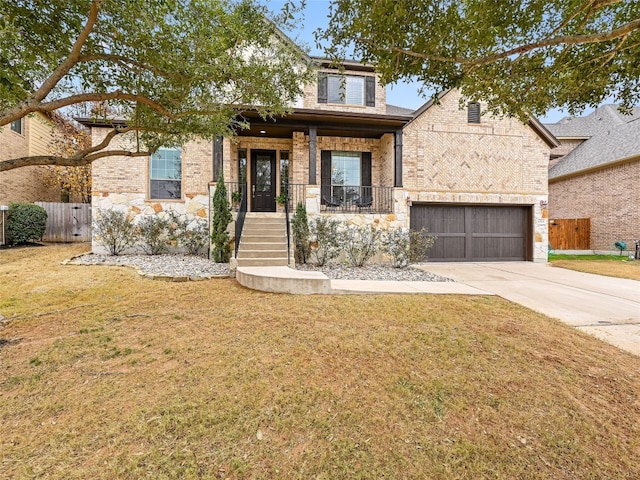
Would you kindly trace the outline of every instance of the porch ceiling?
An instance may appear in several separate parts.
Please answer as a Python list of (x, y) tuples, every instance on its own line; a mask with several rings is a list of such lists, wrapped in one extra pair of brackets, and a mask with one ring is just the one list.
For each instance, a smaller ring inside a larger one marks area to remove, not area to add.
[(251, 124), (248, 129), (238, 131), (237, 136), (246, 136), (272, 138), (292, 138), (293, 132), (300, 131), (309, 134), (309, 127), (317, 127), (317, 136), (329, 136), (367, 138), (379, 138), (386, 133), (393, 133), (404, 126), (412, 117), (363, 114), (297, 109), (291, 114), (273, 119), (263, 119), (254, 111), (244, 112), (242, 116)]

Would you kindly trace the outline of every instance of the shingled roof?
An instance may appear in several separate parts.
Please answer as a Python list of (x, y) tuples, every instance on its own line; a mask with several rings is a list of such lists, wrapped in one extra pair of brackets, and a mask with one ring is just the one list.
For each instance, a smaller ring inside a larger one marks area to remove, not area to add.
[(585, 117), (566, 117), (554, 124), (545, 125), (558, 139), (585, 139), (585, 141), (565, 156), (549, 170), (549, 178), (554, 179), (594, 169), (636, 157), (640, 157), (640, 107), (633, 108), (631, 114), (627, 115), (622, 114), (616, 105), (604, 105)]

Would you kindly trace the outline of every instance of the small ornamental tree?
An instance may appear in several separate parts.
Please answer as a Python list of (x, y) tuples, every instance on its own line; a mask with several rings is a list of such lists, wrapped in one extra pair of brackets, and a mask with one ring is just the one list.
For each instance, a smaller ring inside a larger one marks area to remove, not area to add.
[(309, 243), (309, 238), (310, 234), (308, 222), (306, 208), (302, 202), (298, 202), (292, 224), (292, 231), (295, 249), (295, 262), (301, 264), (305, 264), (309, 255), (310, 244)]
[(228, 226), (232, 220), (231, 210), (227, 196), (227, 191), (221, 171), (218, 179), (215, 192), (213, 198), (213, 216), (211, 228), (212, 254), (214, 261), (218, 263), (225, 263), (229, 262), (230, 256), (230, 237), (227, 231)]
[(10, 202), (9, 207), (7, 221), (8, 236), (12, 244), (24, 244), (33, 241), (41, 240), (46, 228), (47, 213), (43, 207), (31, 203), (17, 202)]

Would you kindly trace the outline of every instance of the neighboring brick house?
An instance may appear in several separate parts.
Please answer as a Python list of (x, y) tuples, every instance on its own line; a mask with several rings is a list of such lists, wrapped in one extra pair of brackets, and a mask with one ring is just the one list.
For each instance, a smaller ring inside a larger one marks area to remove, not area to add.
[[(194, 217), (209, 218), (212, 193), (220, 170), (230, 192), (247, 189), (249, 211), (276, 212), (275, 198), (287, 185), (292, 209), (300, 201), (305, 203), (309, 217), (327, 214), (354, 224), (372, 224), (384, 229), (397, 227), (418, 229), (425, 227), (439, 238), (429, 258), (443, 261), (547, 260), (547, 175), (550, 150), (559, 143), (535, 118), (526, 125), (515, 119), (501, 119), (482, 114), (484, 104), (465, 104), (456, 90), (440, 94), (438, 102), (429, 102), (415, 112), (386, 104), (386, 89), (378, 83), (372, 67), (353, 62), (344, 63), (344, 80), (321, 59), (315, 59), (319, 64), (318, 83), (306, 87), (304, 97), (295, 105), (291, 114), (275, 119), (263, 120), (253, 111), (243, 113), (251, 127), (238, 133), (237, 137), (213, 142), (191, 142), (178, 149), (162, 149), (150, 158), (104, 158), (93, 163), (93, 207), (97, 209), (118, 208), (134, 216), (153, 214), (168, 209)], [(94, 144), (102, 139), (110, 127), (84, 120), (84, 124), (91, 127)]]
[(611, 250), (615, 241), (624, 241), (631, 249), (635, 240), (640, 238), (640, 107), (635, 107), (629, 115), (622, 114), (615, 105), (604, 105), (585, 117), (568, 117), (546, 126), (562, 144), (552, 151), (552, 156), (559, 156), (552, 163), (549, 173), (549, 201), (550, 219), (590, 218), (590, 248), (594, 250)]
[[(0, 160), (37, 155), (46, 155), (50, 153), (50, 143), (52, 139), (52, 128), (55, 128), (49, 118), (42, 114), (36, 113), (23, 118), (3, 127), (0, 133)], [(0, 173), (0, 205), (5, 205), (13, 201), (24, 201), (28, 202), (41, 201), (60, 201), (60, 190), (46, 186), (43, 182), (43, 175), (46, 167), (40, 166), (31, 167), (23, 167)]]

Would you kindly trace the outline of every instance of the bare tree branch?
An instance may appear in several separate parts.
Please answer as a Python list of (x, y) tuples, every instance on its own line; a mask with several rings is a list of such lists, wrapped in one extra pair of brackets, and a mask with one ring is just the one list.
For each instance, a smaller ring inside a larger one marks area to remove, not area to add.
[(134, 157), (141, 157), (148, 156), (150, 152), (133, 152), (126, 150), (107, 150), (98, 152), (79, 158), (55, 156), (37, 156), (23, 157), (2, 161), (0, 161), (0, 172), (11, 170), (17, 168), (29, 166), (47, 165), (66, 166), (72, 166), (74, 167), (87, 165), (98, 159), (105, 157), (117, 156)]

